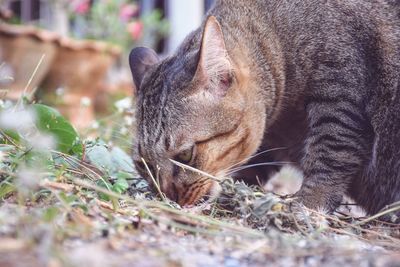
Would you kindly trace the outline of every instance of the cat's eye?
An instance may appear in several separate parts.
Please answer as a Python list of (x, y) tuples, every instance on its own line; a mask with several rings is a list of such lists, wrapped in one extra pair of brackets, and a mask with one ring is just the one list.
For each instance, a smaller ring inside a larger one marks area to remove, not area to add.
[(176, 160), (184, 164), (187, 164), (191, 162), (193, 158), (194, 152), (194, 150), (195, 146), (193, 146), (181, 152), (176, 156)]

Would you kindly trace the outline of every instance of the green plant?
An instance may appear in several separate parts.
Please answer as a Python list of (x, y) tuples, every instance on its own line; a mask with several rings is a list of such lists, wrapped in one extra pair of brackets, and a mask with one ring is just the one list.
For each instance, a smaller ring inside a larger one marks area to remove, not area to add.
[[(0, 109), (0, 199), (17, 190), (25, 197), (37, 191), (37, 187), (44, 179), (53, 181), (72, 174), (76, 177), (87, 177), (95, 181), (99, 186), (120, 194), (125, 193), (129, 186), (128, 180), (132, 180), (135, 172), (131, 158), (121, 149), (117, 147), (109, 146), (101, 140), (82, 142), (80, 136), (70, 123), (56, 109), (40, 104), (24, 104), (14, 105), (10, 104)], [(104, 200), (111, 200), (105, 193), (99, 193), (99, 197)]]

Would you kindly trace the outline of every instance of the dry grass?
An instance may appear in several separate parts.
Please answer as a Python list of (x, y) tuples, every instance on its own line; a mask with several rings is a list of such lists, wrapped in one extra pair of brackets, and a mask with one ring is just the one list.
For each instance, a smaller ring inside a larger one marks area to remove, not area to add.
[[(136, 190), (133, 185), (129, 195), (121, 195), (96, 185), (95, 181), (101, 178), (94, 166), (80, 162), (68, 155), (57, 153), (71, 164), (62, 170), (62, 175), (54, 181), (43, 180), (40, 185), (28, 198), (21, 198), (18, 192), (10, 194), (3, 200), (0, 209), (0, 263), (12, 266), (30, 263), (34, 266), (44, 266), (54, 264), (58, 266), (77, 266), (77, 259), (93, 266), (130, 266), (132, 258), (138, 264), (153, 266), (201, 266), (205, 259), (213, 266), (262, 266), (265, 261), (273, 262), (277, 267), (294, 265), (313, 266), (321, 264), (333, 265), (384, 264), (398, 260), (395, 252), (400, 248), (399, 225), (377, 221), (378, 215), (364, 218), (355, 218), (348, 214), (327, 215), (304, 208), (296, 213), (291, 212), (292, 199), (265, 192), (259, 187), (251, 187), (228, 178), (221, 182), (222, 192), (219, 198), (191, 209), (184, 209), (166, 199), (160, 199), (153, 191)], [(98, 193), (106, 194), (112, 199), (108, 202), (98, 199)], [(379, 215), (399, 209), (398, 203)], [(14, 255), (22, 253), (23, 257), (19, 258)], [(93, 251), (88, 254), (81, 251)]]

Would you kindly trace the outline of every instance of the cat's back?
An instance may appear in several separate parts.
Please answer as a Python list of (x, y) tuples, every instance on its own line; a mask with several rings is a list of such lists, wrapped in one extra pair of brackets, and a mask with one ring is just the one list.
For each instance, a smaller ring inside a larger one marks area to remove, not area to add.
[(221, 23), (226, 36), (235, 40), (242, 40), (243, 45), (254, 55), (255, 68), (271, 61), (266, 54), (264, 47), (268, 47), (275, 41), (277, 50), (271, 53), (284, 55), (286, 81), (292, 80), (293, 90), (304, 87), (309, 75), (315, 75), (315, 62), (327, 61), (341, 63), (347, 60), (352, 61), (356, 72), (363, 72), (365, 76), (374, 74), (371, 79), (386, 79), (379, 74), (385, 75), (400, 76), (400, 13), (400, 0), (282, 0), (278, 1), (273, 0), (240, 1), (232, 0), (217, 0), (214, 8), (208, 13), (217, 17)]
[(342, 15), (353, 17), (355, 15), (359, 16), (374, 17), (377, 19), (389, 20), (394, 18), (392, 14), (397, 15), (397, 19), (400, 19), (400, 0), (348, 0), (344, 1), (340, 0), (264, 0), (247, 1), (227, 0), (217, 0), (213, 8), (210, 12), (214, 14), (224, 13), (224, 15), (230, 14), (240, 15), (235, 18), (245, 19), (245, 15), (250, 15), (253, 20), (259, 20), (261, 23), (270, 17), (276, 17), (287, 18), (289, 17), (298, 19), (303, 18), (300, 22), (305, 21), (309, 18), (315, 18), (319, 15), (325, 16), (333, 11), (338, 19)]
[(239, 1), (235, 0), (217, 0), (213, 9), (209, 10), (209, 15), (214, 15), (219, 19), (225, 28), (230, 28), (234, 35), (235, 29), (247, 29), (244, 31), (236, 31), (241, 34), (243, 39), (253, 37), (249, 40), (257, 41), (272, 31), (276, 31), (282, 39), (289, 40), (301, 36), (323, 35), (325, 33), (329, 33), (334, 30), (339, 34), (343, 31), (352, 32), (358, 30), (360, 34), (368, 34), (369, 31), (375, 34), (390, 32), (392, 38), (398, 39), (400, 26), (400, 0), (284, 0), (277, 1), (273, 0)]

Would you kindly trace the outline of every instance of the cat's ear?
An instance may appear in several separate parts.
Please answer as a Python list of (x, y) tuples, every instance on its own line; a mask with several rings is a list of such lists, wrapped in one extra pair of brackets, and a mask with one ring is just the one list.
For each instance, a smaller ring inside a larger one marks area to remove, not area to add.
[(159, 59), (155, 51), (149, 48), (143, 47), (139, 47), (132, 49), (132, 50), (129, 56), (129, 63), (136, 91), (139, 90), (140, 85), (144, 75), (148, 69), (159, 61)]
[(199, 60), (196, 72), (197, 76), (211, 84), (211, 88), (219, 95), (224, 96), (231, 85), (233, 78), (233, 72), (230, 58), (226, 49), (223, 33), (220, 24), (214, 16), (208, 17), (204, 27), (201, 43)]

